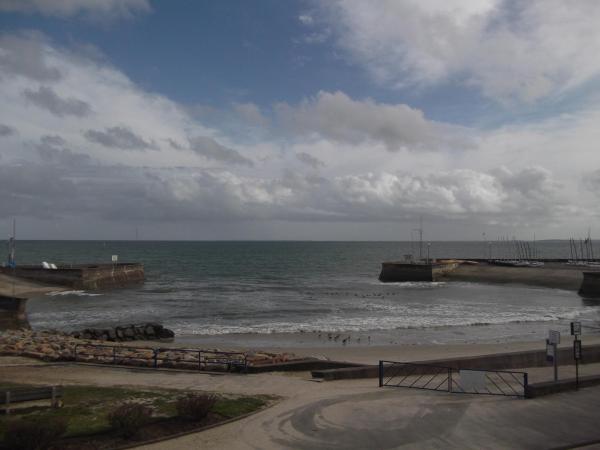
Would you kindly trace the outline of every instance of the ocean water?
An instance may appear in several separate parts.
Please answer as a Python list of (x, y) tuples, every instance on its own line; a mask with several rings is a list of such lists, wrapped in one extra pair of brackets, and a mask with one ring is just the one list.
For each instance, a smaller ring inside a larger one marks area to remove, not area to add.
[[(577, 319), (592, 326), (600, 321), (600, 303), (582, 299), (574, 292), (514, 285), (489, 285), (473, 283), (381, 283), (377, 280), (382, 260), (398, 259), (411, 251), (411, 242), (254, 242), (36, 241), (18, 241), (17, 255), (18, 263), (38, 263), (45, 261), (56, 263), (110, 262), (112, 255), (118, 255), (121, 262), (134, 261), (145, 263), (146, 279), (145, 285), (124, 289), (96, 292), (72, 291), (30, 300), (27, 310), (32, 327), (71, 330), (85, 327), (149, 321), (159, 321), (185, 338), (225, 338), (232, 342), (243, 332), (261, 337), (263, 344), (293, 333), (351, 333), (376, 337), (383, 343), (392, 335), (392, 342), (453, 342), (463, 340), (541, 338), (549, 326), (566, 328), (570, 320)], [(483, 242), (431, 242), (430, 257), (472, 258), (485, 256), (491, 249)], [(564, 241), (544, 241), (536, 243), (540, 257), (569, 258), (569, 244)]]

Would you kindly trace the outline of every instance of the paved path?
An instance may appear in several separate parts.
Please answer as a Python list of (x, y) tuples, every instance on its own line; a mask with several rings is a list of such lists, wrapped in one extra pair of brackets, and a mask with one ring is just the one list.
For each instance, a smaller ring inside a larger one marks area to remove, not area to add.
[(524, 400), (495, 397), (472, 396), (402, 389), (384, 388), (344, 394), (338, 392), (327, 398), (315, 400), (309, 397), (302, 405), (294, 404), (292, 409), (286, 402), (245, 420), (200, 433), (142, 448), (148, 450), (171, 449), (300, 449), (438, 449), (547, 449), (600, 439), (600, 388), (592, 388), (569, 394), (561, 394), (537, 400)]
[(248, 375), (215, 375), (74, 365), (3, 366), (0, 357), (0, 380), (46, 384), (51, 383), (174, 388), (250, 394), (274, 394), (283, 398), (274, 406), (248, 418), (206, 431), (142, 448), (147, 450), (200, 448), (241, 450), (260, 449), (437, 449), (457, 448), (464, 449), (547, 449), (600, 439), (600, 387), (529, 400), (500, 397), (464, 395), (395, 388), (378, 388), (374, 379), (316, 383), (309, 380), (309, 373), (284, 374), (280, 373)]

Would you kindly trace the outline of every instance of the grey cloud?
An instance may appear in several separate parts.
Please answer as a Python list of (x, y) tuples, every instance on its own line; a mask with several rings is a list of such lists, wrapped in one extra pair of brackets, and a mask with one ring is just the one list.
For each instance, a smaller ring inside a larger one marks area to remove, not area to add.
[[(20, 215), (41, 218), (47, 218), (70, 210), (68, 199), (76, 190), (72, 182), (63, 178), (61, 173), (49, 167), (30, 164), (17, 166), (5, 166), (0, 164), (0, 202), (3, 206), (0, 210), (0, 216), (8, 217), (12, 215)], [(52, 204), (52, 208), (47, 207)]]
[(35, 147), (43, 162), (50, 164), (56, 164), (65, 167), (79, 167), (91, 164), (92, 160), (90, 156), (82, 153), (74, 152), (66, 147), (67, 143), (61, 136), (55, 135), (45, 135), (40, 138), (40, 143), (35, 146)]
[(184, 147), (181, 145), (176, 141), (170, 138), (167, 138), (166, 140), (173, 149), (178, 150), (184, 150)]
[(236, 165), (243, 165), (251, 167), (255, 164), (251, 160), (243, 156), (237, 151), (223, 146), (210, 137), (196, 137), (191, 139), (190, 140), (190, 146), (192, 151), (208, 159)]
[(321, 91), (316, 97), (306, 100), (296, 107), (283, 103), (275, 106), (276, 113), (285, 127), (294, 132), (303, 135), (315, 133), (325, 138), (352, 145), (367, 142), (380, 142), (390, 151), (405, 149), (413, 150), (417, 149), (434, 150), (445, 147), (465, 148), (471, 145), (461, 128), (444, 125), (428, 120), (421, 111), (404, 104), (381, 104), (369, 99), (362, 101), (353, 100), (342, 92), (329, 93)]
[(104, 0), (98, 1), (80, 0), (0, 0), (0, 12), (12, 12), (35, 13), (63, 18), (72, 17), (80, 14), (84, 14), (94, 18), (102, 17), (113, 18), (120, 17), (129, 18), (139, 13), (145, 13), (151, 11), (151, 7), (148, 0)]
[(48, 65), (45, 59), (44, 51), (43, 40), (39, 35), (28, 35), (16, 36), (6, 35), (0, 36), (0, 77), (3, 75), (14, 75), (23, 76), (41, 82), (51, 82), (61, 80), (61, 74), (58, 68)]
[(313, 168), (313, 169), (317, 169), (325, 165), (322, 161), (315, 157), (309, 154), (304, 152), (301, 152), (296, 154), (296, 158), (301, 162)]
[[(544, 223), (563, 215), (565, 205), (552, 189), (541, 198), (530, 189), (516, 190), (504, 185), (506, 174), (502, 175), (465, 170), (419, 175), (396, 173), (362, 174), (333, 177), (305, 176), (289, 171), (274, 179), (238, 176), (226, 170), (213, 170), (193, 168), (170, 168), (156, 169), (115, 166), (55, 164), (51, 163), (5, 166), (0, 163), (0, 216), (21, 215), (39, 217), (74, 214), (79, 217), (100, 218), (121, 221), (131, 220), (166, 221), (202, 220), (210, 221), (271, 220), (331, 222), (382, 222), (413, 219), (423, 214), (435, 220), (468, 220), (478, 223)], [(517, 179), (525, 177), (529, 169), (511, 172), (508, 176)], [(56, 158), (70, 157), (69, 153), (57, 153)]]
[(0, 137), (6, 137), (17, 134), (17, 131), (13, 128), (9, 126), (2, 124), (0, 124)]
[(91, 142), (96, 143), (109, 148), (115, 148), (127, 150), (147, 150), (149, 149), (156, 150), (157, 148), (156, 144), (152, 141), (146, 141), (128, 128), (120, 126), (107, 128), (103, 131), (95, 130), (91, 129), (86, 131), (84, 135), (87, 140)]
[(57, 135), (45, 135), (40, 138), (41, 143), (48, 146), (62, 146), (66, 145), (66, 142), (61, 136)]
[(55, 91), (51, 88), (46, 86), (40, 86), (37, 91), (27, 89), (23, 91), (23, 96), (30, 102), (41, 108), (46, 110), (59, 117), (68, 116), (68, 115), (80, 117), (86, 116), (90, 114), (91, 108), (89, 104), (76, 98), (63, 98), (57, 95)]

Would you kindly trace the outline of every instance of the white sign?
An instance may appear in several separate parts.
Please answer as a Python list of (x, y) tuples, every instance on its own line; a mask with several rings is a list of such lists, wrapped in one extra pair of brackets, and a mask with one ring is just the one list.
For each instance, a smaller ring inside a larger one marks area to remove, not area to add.
[(118, 262), (118, 255), (112, 255), (112, 262), (114, 263)]
[(560, 333), (559, 331), (551, 330), (549, 332), (549, 338), (548, 340), (550, 344), (560, 344)]
[(485, 372), (481, 371), (471, 370), (459, 370), (460, 381), (460, 385), (465, 392), (481, 392), (486, 390), (486, 379)]

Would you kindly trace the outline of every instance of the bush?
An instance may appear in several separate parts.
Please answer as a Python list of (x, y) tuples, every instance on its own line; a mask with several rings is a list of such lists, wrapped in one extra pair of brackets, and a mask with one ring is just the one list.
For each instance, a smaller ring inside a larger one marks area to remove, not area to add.
[(128, 402), (119, 406), (108, 415), (108, 421), (113, 429), (127, 438), (133, 437), (137, 432), (139, 428), (148, 423), (152, 415), (152, 410), (149, 408), (141, 404), (132, 402)]
[(206, 417), (216, 403), (217, 399), (216, 395), (204, 394), (188, 394), (188, 395), (179, 399), (176, 404), (176, 408), (180, 416), (193, 420), (200, 420)]
[(7, 448), (15, 450), (43, 450), (48, 448), (60, 438), (67, 431), (67, 421), (62, 418), (55, 418), (33, 418), (21, 419), (9, 422), (6, 429), (4, 443)]

